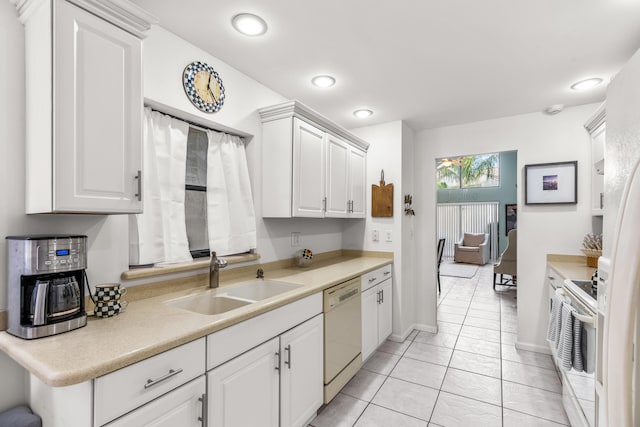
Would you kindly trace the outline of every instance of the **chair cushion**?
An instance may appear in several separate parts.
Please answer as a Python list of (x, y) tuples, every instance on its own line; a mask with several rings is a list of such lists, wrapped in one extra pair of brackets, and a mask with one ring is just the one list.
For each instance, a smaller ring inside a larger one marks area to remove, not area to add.
[(479, 252), (480, 250), (479, 246), (458, 246), (457, 249), (461, 251), (470, 252)]
[(483, 233), (475, 234), (477, 233), (464, 233), (463, 244), (463, 246), (467, 246), (478, 247), (484, 242), (485, 238), (485, 234)]

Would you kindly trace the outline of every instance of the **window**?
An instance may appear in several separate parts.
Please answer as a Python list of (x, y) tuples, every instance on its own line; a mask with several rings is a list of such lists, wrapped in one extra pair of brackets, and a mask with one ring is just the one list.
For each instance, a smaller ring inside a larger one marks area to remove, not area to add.
[(185, 189), (185, 218), (189, 250), (193, 258), (210, 256), (207, 217), (207, 161), (208, 139), (207, 134), (203, 131), (190, 127), (187, 140), (186, 170)]
[(499, 153), (490, 153), (484, 154), (464, 156), (456, 158), (442, 158), (436, 160), (437, 169), (436, 175), (437, 189), (443, 189), (477, 188), (486, 187), (496, 187), (500, 185), (500, 176)]
[(255, 215), (244, 141), (241, 137), (199, 127), (145, 107), (144, 140), (144, 153), (145, 171), (143, 185), (144, 213), (130, 216), (130, 244), (129, 257), (131, 266), (167, 263), (189, 262), (194, 258), (208, 256), (211, 251), (216, 251), (221, 256), (248, 252), (256, 248), (257, 240)]

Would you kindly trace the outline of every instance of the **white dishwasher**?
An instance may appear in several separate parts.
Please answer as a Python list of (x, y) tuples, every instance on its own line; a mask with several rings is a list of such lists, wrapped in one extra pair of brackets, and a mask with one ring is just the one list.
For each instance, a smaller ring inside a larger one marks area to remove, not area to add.
[(325, 335), (324, 348), (324, 402), (328, 403), (357, 372), (362, 365), (361, 348), (361, 313), (360, 276), (330, 288), (324, 291), (324, 331)]

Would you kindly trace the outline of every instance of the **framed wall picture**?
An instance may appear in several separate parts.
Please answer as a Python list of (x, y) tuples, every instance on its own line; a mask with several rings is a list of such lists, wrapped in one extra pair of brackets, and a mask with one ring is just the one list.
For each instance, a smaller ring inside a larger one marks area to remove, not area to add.
[(505, 235), (509, 236), (508, 235), (509, 231), (517, 228), (517, 204), (505, 204)]
[(553, 204), (577, 204), (577, 161), (570, 161), (568, 162), (562, 162), (525, 165), (525, 205)]

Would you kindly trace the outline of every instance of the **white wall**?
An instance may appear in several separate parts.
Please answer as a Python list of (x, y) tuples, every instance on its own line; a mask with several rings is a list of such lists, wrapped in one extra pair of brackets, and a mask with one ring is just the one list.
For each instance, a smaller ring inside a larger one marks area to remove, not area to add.
[[(415, 300), (413, 296), (413, 281), (411, 255), (407, 258), (406, 247), (410, 241), (406, 238), (409, 234), (412, 219), (405, 219), (403, 199), (407, 191), (411, 191), (413, 180), (412, 174), (413, 168), (404, 164), (411, 155), (413, 148), (413, 131), (400, 121), (354, 129), (350, 131), (371, 143), (367, 157), (367, 217), (365, 221), (350, 221), (345, 228), (343, 239), (343, 247), (350, 249), (361, 249), (373, 251), (394, 252), (393, 290), (393, 339), (400, 339), (410, 333), (415, 324), (414, 315)], [(380, 185), (381, 169), (384, 169), (385, 183), (394, 185), (393, 210), (393, 217), (371, 217), (371, 184)], [(373, 242), (372, 236), (374, 229), (379, 232), (379, 242)], [(387, 232), (391, 232), (391, 242), (386, 241)]]
[[(261, 219), (262, 193), (261, 170), (263, 150), (269, 149), (262, 146), (261, 123), (257, 109), (286, 101), (284, 97), (264, 86), (211, 55), (160, 27), (153, 27), (144, 43), (144, 97), (197, 116), (209, 122), (212, 127), (220, 128), (228, 127), (253, 135), (247, 147), (247, 155), (257, 219), (258, 250), (262, 257), (260, 262), (266, 262), (292, 257), (297, 250), (307, 248), (319, 253), (342, 248), (342, 240), (343, 220), (319, 219)], [(185, 66), (195, 60), (206, 62), (218, 72), (223, 81), (226, 97), (224, 105), (218, 113), (208, 114), (200, 111), (194, 107), (185, 95), (181, 78)], [(300, 247), (291, 247), (290, 232), (300, 232)]]
[[(591, 230), (590, 201), (590, 139), (583, 125), (598, 106), (592, 104), (568, 109), (560, 114), (551, 116), (535, 113), (422, 131), (417, 134), (415, 163), (416, 171), (417, 222), (416, 226), (417, 254), (426, 259), (435, 260), (435, 207), (436, 199), (435, 176), (435, 158), (482, 152), (518, 150), (518, 155), (518, 265), (518, 343), (520, 347), (544, 352), (549, 350), (545, 340), (548, 305), (544, 280), (547, 253), (579, 254), (583, 235)], [(578, 160), (578, 205), (541, 206), (524, 206), (523, 166), (529, 164)], [(435, 310), (433, 289), (419, 286), (417, 296), (424, 306)], [(418, 313), (418, 322), (429, 324), (436, 314), (425, 310)], [(421, 268), (428, 278), (435, 275), (434, 261), (422, 264)]]

